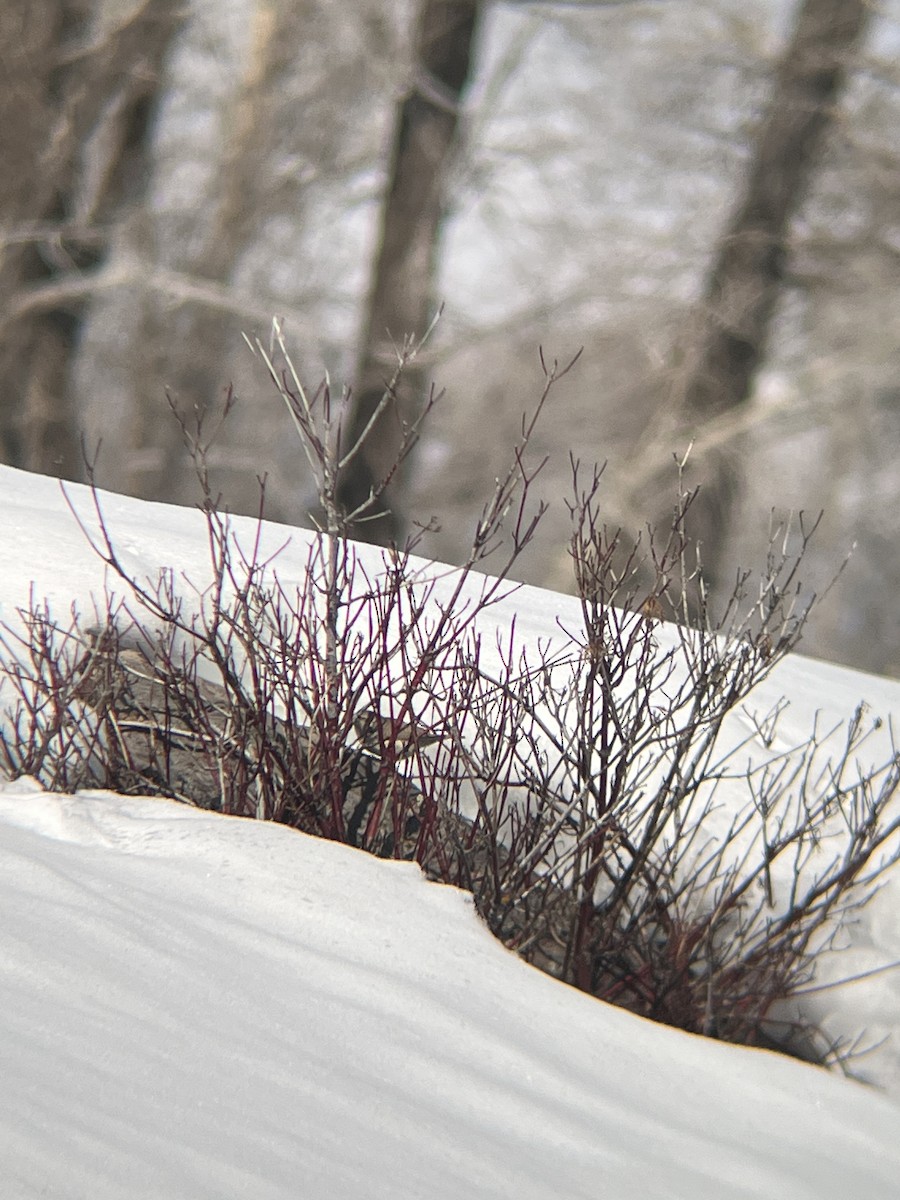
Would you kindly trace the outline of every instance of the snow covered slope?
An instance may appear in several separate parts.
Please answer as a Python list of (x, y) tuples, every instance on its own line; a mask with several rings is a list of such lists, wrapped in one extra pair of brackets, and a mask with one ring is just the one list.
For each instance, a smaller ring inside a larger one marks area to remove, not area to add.
[(343, 1200), (579, 1197), (804, 1200), (896, 1197), (900, 1170), (896, 1107), (873, 1092), (777, 1056), (712, 1043), (642, 1021), (550, 980), (505, 951), (478, 921), (464, 893), (424, 883), (412, 865), (388, 863), (278, 827), (207, 814), (165, 801), (125, 799), (103, 793), (73, 797), (44, 795), (23, 779), (0, 793), (0, 901), (3, 913), (0, 983), (0, 1153), (6, 1198), (47, 1196), (96, 1200), (339, 1197)]
[[(460, 892), (423, 883), (415, 866), (387, 863), (280, 828), (212, 815), (169, 803), (99, 794), (54, 796), (23, 779), (0, 789), (0, 1196), (85, 1198), (326, 1197), (462, 1197), (761, 1198), (896, 1197), (900, 1192), (897, 1106), (876, 1092), (773, 1055), (696, 1039), (601, 1005), (522, 964), (492, 939)], [(14, 623), (31, 590), (61, 615), (103, 603), (104, 573), (62, 499), (58, 482), (0, 467), (0, 620)], [(848, 718), (862, 699), (886, 721), (876, 756), (886, 751), (888, 721), (900, 717), (900, 684), (793, 656), (752, 697), (761, 712), (786, 695), (780, 737), (805, 739), (817, 712), (828, 725)], [(142, 578), (167, 565), (201, 585), (209, 571), (204, 522), (197, 512), (104, 495), (104, 510), (125, 564)], [(900, 971), (888, 971), (819, 997), (819, 1015), (835, 1034), (860, 1031), (890, 1039), (864, 1064), (873, 1079), (900, 1099)], [(823, 969), (836, 978), (900, 959), (900, 878), (896, 874), (847, 936), (852, 946)], [(522, 639), (558, 637), (557, 618), (574, 629), (579, 614), (572, 598), (524, 588), (489, 614), (499, 630), (515, 618)], [(277, 567), (286, 584), (304, 570), (308, 534), (271, 525), (263, 536), (264, 555), (291, 539)], [(71, 487), (79, 512), (90, 513), (90, 495)]]

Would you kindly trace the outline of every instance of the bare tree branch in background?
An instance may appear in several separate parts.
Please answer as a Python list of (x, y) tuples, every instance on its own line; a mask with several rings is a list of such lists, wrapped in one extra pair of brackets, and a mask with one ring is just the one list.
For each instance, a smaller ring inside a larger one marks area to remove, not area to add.
[(58, 285), (63, 289), (59, 304), (24, 311), (5, 323), (0, 338), (0, 456), (12, 465), (73, 478), (82, 475), (77, 420), (70, 406), (69, 373), (78, 343), (85, 293), (77, 287), (105, 258), (111, 214), (141, 186), (140, 157), (156, 94), (160, 62), (181, 19), (177, 0), (144, 0), (104, 22), (101, 3), (90, 0), (4, 0), (0, 5), (0, 43), (3, 47), (4, 88), (0, 91), (0, 159), (4, 166), (0, 189), (0, 301), (6, 314), (15, 313), (19, 296), (35, 288)]
[[(185, 456), (176, 425), (164, 419), (163, 382), (185, 407), (210, 405), (223, 387), (221, 364), (234, 331), (214, 296), (231, 294), (236, 264), (256, 236), (265, 210), (265, 189), (272, 186), (265, 162), (279, 133), (276, 117), (286, 65), (296, 56), (301, 30), (314, 18), (313, 5), (280, 2), (253, 7), (247, 31), (248, 52), (234, 92), (222, 117), (222, 143), (217, 149), (217, 185), (207, 225), (187, 263), (196, 288), (178, 297), (178, 346), (171, 345), (172, 295), (146, 286), (140, 290), (141, 311), (137, 355), (132, 364), (132, 416), (128, 449), (141, 452), (138, 467), (130, 472), (129, 491), (138, 496), (188, 502), (191, 482), (185, 471)], [(235, 319), (246, 321), (247, 313), (241, 309)]]
[[(271, 0), (247, 5), (248, 19), (240, 30), (217, 18), (217, 4), (193, 5), (167, 84), (178, 111), (168, 113), (153, 147), (153, 173), (161, 200), (157, 210), (145, 212), (117, 257), (129, 255), (143, 275), (127, 295), (128, 353), (119, 358), (128, 382), (129, 405), (118, 487), (145, 498), (191, 503), (194, 489), (189, 460), (165, 408), (164, 386), (185, 410), (217, 404), (227, 383), (233, 382), (242, 399), (227, 448), (232, 467), (225, 481), (231, 507), (252, 511), (256, 506), (253, 446), (276, 474), (283, 459), (282, 486), (268, 489), (269, 516), (302, 520), (311, 497), (287, 456), (278, 456), (278, 418), (256, 410), (242, 379), (241, 335), (268, 327), (274, 312), (287, 319), (293, 335), (328, 341), (331, 329), (319, 306), (327, 293), (334, 314), (348, 285), (322, 270), (320, 249), (310, 247), (311, 213), (345, 214), (374, 195), (373, 182), (365, 177), (379, 159), (398, 55), (393, 34), (401, 19), (378, 0), (344, 6), (325, 0)], [(193, 204), (171, 181), (189, 167), (196, 179)], [(189, 118), (198, 107), (208, 116), (208, 127)], [(199, 65), (195, 78), (185, 63), (196, 54)], [(331, 216), (327, 236), (341, 242)]]
[[(837, 118), (837, 109), (851, 57), (863, 39), (872, 12), (867, 0), (802, 0), (789, 43), (777, 67), (768, 112), (756, 137), (742, 195), (718, 247), (707, 281), (680, 402), (682, 418), (690, 429), (701, 430), (707, 422), (744, 405), (751, 395), (755, 375), (763, 361), (772, 318), (783, 289), (791, 221), (805, 197), (826, 135)], [(702, 541), (704, 563), (710, 585), (718, 581), (730, 535), (730, 519), (740, 485), (734, 443), (723, 450), (706, 453), (701, 464), (704, 487), (694, 511), (692, 533)]]
[[(480, 8), (479, 0), (425, 0), (420, 9), (415, 51), (415, 75), (398, 109), (376, 266), (368, 306), (355, 396), (348, 419), (346, 443), (353, 446), (376, 413), (397, 366), (398, 352), (406, 338), (421, 339), (431, 321), (429, 311), (443, 207), (444, 182), (458, 127), (460, 97), (468, 81)], [(412, 364), (356, 459), (356, 471), (347, 478), (338, 498), (348, 511), (357, 510), (386, 476), (403, 440), (403, 428), (414, 423), (424, 392), (423, 370)], [(402, 479), (395, 477), (385, 497), (390, 512), (359, 527), (356, 534), (377, 541), (388, 541), (399, 533), (396, 498)]]

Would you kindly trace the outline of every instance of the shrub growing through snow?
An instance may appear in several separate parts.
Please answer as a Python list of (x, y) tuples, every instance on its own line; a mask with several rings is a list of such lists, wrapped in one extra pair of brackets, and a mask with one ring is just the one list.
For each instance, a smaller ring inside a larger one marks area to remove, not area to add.
[[(415, 860), (433, 880), (464, 887), (494, 934), (531, 963), (593, 995), (677, 1027), (740, 1043), (772, 1045), (823, 1063), (845, 1063), (848, 1046), (831, 1044), (806, 1022), (785, 1019), (785, 1002), (811, 985), (818, 956), (898, 856), (898, 754), (873, 771), (857, 767), (860, 745), (872, 730), (862, 709), (850, 721), (839, 753), (831, 731), (812, 730), (805, 744), (777, 750), (778, 709), (761, 714), (742, 745), (724, 723), (799, 639), (807, 612), (800, 602), (798, 574), (813, 529), (801, 525), (794, 553), (785, 530), (774, 531), (761, 577), (740, 576), (723, 614), (714, 620), (683, 528), (694, 495), (680, 490), (670, 529), (630, 543), (602, 523), (598, 503), (602, 471), (585, 474), (573, 460), (572, 553), (581, 620), (544, 647), (520, 643), (513, 627), (489, 642), (492, 609), (515, 589), (507, 580), (543, 512), (529, 501), (534, 475), (524, 464), (535, 421), (564, 368), (546, 366), (543, 394), (477, 526), (466, 563), (456, 571), (421, 562), (408, 547), (364, 554), (345, 538), (346, 529), (379, 505), (378, 488), (355, 514), (341, 514), (333, 498), (357, 448), (342, 448), (340, 414), (326, 384), (308, 396), (276, 327), (277, 360), (256, 346), (292, 416), (319, 493), (320, 521), (299, 587), (281, 583), (277, 561), (239, 544), (211, 489), (203, 415), (191, 426), (176, 413), (197, 468), (209, 538), (211, 572), (190, 601), (170, 571), (153, 580), (136, 578), (121, 558), (95, 488), (95, 522), (78, 517), (97, 553), (125, 586), (124, 597), (89, 617), (76, 612), (63, 622), (37, 599), (3, 635), (6, 709), (0, 751), (8, 775), (34, 775), (48, 788), (106, 787), (133, 794), (158, 794), (226, 813), (278, 822), (387, 857)], [(398, 375), (420, 348), (409, 343), (399, 352)], [(413, 446), (418, 430), (409, 429), (400, 458)], [(490, 555), (494, 575), (479, 573)]]

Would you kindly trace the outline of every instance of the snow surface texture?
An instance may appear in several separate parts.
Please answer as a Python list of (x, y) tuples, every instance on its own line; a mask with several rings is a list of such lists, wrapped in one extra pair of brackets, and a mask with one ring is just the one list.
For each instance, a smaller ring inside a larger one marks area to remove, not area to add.
[[(389, 863), (287, 829), (208, 814), (165, 801), (126, 799), (103, 793), (56, 797), (21, 779), (0, 790), (0, 1005), (0, 1159), (4, 1197), (133, 1197), (448, 1197), (751, 1197), (897, 1197), (900, 1170), (896, 1106), (876, 1092), (780, 1057), (691, 1037), (598, 1003), (524, 965), (489, 936), (462, 892), (425, 883), (413, 865)], [(31, 587), (60, 614), (103, 604), (104, 570), (85, 543), (54, 481), (0, 467), (0, 620), (13, 622)], [(209, 572), (202, 516), (195, 512), (104, 495), (104, 509), (123, 557), (139, 576), (154, 576), (163, 563), (201, 582)], [(806, 737), (816, 710), (847, 719), (862, 698), (885, 717), (900, 712), (900, 685), (795, 657), (781, 665), (756, 698), (762, 711), (784, 693), (792, 702), (780, 735)], [(898, 1026), (900, 980), (891, 972), (822, 995), (823, 1015), (845, 1034), (865, 1027), (877, 1038)], [(853, 948), (832, 959), (840, 976), (900, 958), (900, 898), (894, 877), (852, 930)], [(499, 627), (513, 615), (525, 638), (553, 633), (557, 616), (576, 625), (573, 599), (525, 588), (493, 613)], [(283, 580), (303, 570), (308, 534), (273, 527), (265, 532), (270, 549), (293, 537), (278, 566)], [(900, 1097), (897, 1038), (866, 1061), (873, 1078)], [(84, 489), (70, 488), (81, 512), (90, 510)]]
[(466, 894), (426, 883), (413, 865), (389, 863), (279, 827), (203, 813), (168, 801), (124, 799), (108, 794), (51, 796), (21, 780), (0, 794), (0, 891), (3, 907), (0, 1154), (8, 1197), (204, 1197), (479, 1198), (635, 1197), (895, 1198), (900, 1171), (896, 1108), (873, 1092), (778, 1056), (709, 1042), (640, 1020), (551, 980), (505, 951), (479, 922)]

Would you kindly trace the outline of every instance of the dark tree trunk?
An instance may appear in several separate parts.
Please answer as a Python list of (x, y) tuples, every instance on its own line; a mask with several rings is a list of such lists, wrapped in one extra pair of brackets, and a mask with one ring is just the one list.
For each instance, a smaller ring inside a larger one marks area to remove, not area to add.
[[(718, 247), (699, 313), (695, 353), (682, 401), (684, 421), (699, 433), (705, 422), (744, 405), (751, 395), (755, 375), (764, 358), (772, 318), (782, 291), (791, 221), (803, 201), (828, 129), (835, 121), (848, 63), (861, 41), (872, 11), (868, 0), (803, 0), (788, 44), (777, 67), (770, 107), (756, 138), (742, 196)], [(706, 577), (711, 584), (718, 582), (729, 537), (730, 518), (741, 486), (736, 453), (716, 451), (706, 454), (699, 464), (704, 487), (693, 511), (693, 533), (699, 538)]]
[[(342, 441), (345, 450), (354, 444), (372, 417), (398, 364), (396, 349), (409, 337), (420, 339), (429, 325), (436, 256), (443, 212), (444, 184), (458, 129), (460, 99), (469, 78), (481, 0), (424, 0), (420, 10), (415, 49), (415, 76), (409, 93), (398, 108), (378, 254), (369, 301), (354, 397)], [(339, 488), (339, 499), (347, 511), (356, 509), (393, 469), (401, 445), (404, 426), (414, 420), (423, 402), (426, 383), (423, 369), (414, 363), (404, 371), (391, 402), (370, 433)], [(397, 537), (401, 527), (402, 477), (398, 471), (383, 495), (380, 517), (357, 526), (355, 533), (370, 540), (385, 542)]]
[(4, 235), (0, 240), (0, 454), (6, 463), (45, 473), (78, 479), (83, 471), (77, 416), (71, 403), (70, 372), (80, 333), (83, 308), (91, 292), (91, 273), (103, 262), (111, 218), (119, 206), (131, 198), (136, 182), (135, 153), (143, 139), (156, 86), (158, 66), (181, 17), (178, 0), (146, 0), (136, 4), (98, 41), (91, 0), (6, 0), (0, 7), (0, 32), (6, 75), (0, 103), (0, 222)]

